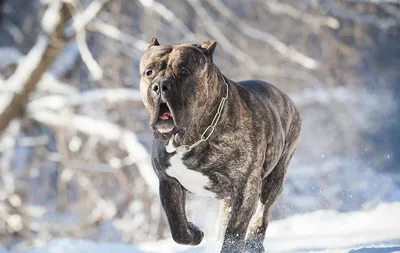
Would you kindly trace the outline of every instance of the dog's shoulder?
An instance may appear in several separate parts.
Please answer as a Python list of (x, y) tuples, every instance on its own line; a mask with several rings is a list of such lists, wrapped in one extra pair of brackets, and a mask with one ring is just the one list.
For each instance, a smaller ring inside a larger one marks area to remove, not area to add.
[(245, 80), (237, 82), (239, 86), (247, 90), (255, 96), (261, 103), (266, 104), (266, 103), (274, 105), (278, 107), (295, 107), (294, 103), (287, 94), (277, 87), (267, 82), (259, 80)]
[(300, 115), (294, 103), (289, 96), (277, 87), (267, 82), (259, 80), (247, 80), (238, 82), (238, 86), (245, 89), (255, 97), (261, 105), (263, 105), (269, 113), (269, 118), (272, 119), (274, 112), (278, 112), (275, 119), (280, 119), (283, 128), (287, 132), (291, 122), (299, 126), (301, 125), (301, 120)]
[(262, 101), (267, 101), (268, 100), (272, 102), (282, 99), (282, 96), (286, 96), (283, 92), (273, 85), (267, 82), (259, 80), (243, 80), (245, 81), (240, 81), (238, 82), (239, 86), (247, 90), (257, 97), (257, 99), (258, 99)]

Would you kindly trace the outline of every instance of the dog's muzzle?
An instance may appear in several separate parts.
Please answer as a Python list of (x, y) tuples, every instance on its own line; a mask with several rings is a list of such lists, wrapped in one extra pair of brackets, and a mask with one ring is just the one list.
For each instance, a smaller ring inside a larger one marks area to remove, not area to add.
[(157, 120), (155, 124), (155, 127), (160, 133), (165, 134), (172, 132), (176, 127), (175, 125), (173, 116), (170, 108), (167, 103), (161, 103), (159, 106), (159, 111)]
[(165, 81), (159, 82), (152, 85), (152, 89), (153, 97), (155, 97), (156, 104), (154, 121), (153, 128), (159, 132), (165, 134), (172, 133), (176, 128), (175, 120), (173, 110), (171, 109), (171, 105), (168, 101), (171, 96), (171, 91), (172, 83), (166, 79)]

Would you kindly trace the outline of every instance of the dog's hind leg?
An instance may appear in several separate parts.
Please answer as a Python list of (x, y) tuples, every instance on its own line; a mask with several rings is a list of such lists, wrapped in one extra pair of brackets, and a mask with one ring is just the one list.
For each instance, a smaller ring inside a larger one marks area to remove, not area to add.
[(260, 201), (259, 201), (256, 213), (254, 214), (250, 223), (248, 229), (246, 236), (246, 249), (250, 252), (255, 252), (259, 253), (264, 252), (263, 244), (267, 227), (268, 227), (268, 220), (270, 209), (272, 205), (277, 199), (280, 195), (283, 189), (284, 180), (289, 162), (293, 154), (295, 149), (295, 144), (294, 146), (285, 150), (275, 167), (267, 177), (263, 179), (261, 191)]
[(245, 240), (246, 232), (252, 216), (256, 208), (260, 190), (261, 182), (260, 178), (255, 175), (251, 175), (243, 185), (235, 187), (234, 192), (231, 197), (232, 199), (232, 208), (229, 220), (225, 232), (224, 241), (222, 246), (221, 253), (242, 253), (245, 245)]
[(264, 252), (264, 248), (263, 243), (266, 229), (268, 225), (268, 220), (269, 210), (268, 206), (264, 205), (260, 200), (258, 203), (257, 210), (253, 216), (251, 221), (248, 227), (248, 230), (246, 236), (245, 246), (246, 252), (260, 252), (258, 253)]

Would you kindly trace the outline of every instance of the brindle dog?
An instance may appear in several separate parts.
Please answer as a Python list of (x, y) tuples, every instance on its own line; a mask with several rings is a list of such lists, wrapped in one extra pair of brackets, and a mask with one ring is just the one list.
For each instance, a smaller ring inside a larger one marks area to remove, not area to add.
[(289, 97), (271, 84), (257, 80), (235, 82), (225, 77), (214, 63), (212, 56), (217, 43), (209, 40), (201, 45), (195, 44), (162, 45), (155, 38), (141, 59), (140, 70), (142, 74), (140, 86), (143, 102), (151, 115), (150, 124), (155, 136), (152, 153), (152, 163), (159, 180), (159, 190), (162, 204), (168, 219), (173, 239), (179, 244), (196, 245), (203, 240), (203, 232), (196, 226), (187, 220), (185, 209), (186, 191), (221, 199), (221, 213), (225, 222), (223, 244), (221, 252), (232, 253), (248, 251), (253, 252), (264, 252), (263, 242), (268, 224), (268, 217), (271, 206), (281, 194), (288, 165), (298, 143), (301, 127), (301, 119), (298, 111)]

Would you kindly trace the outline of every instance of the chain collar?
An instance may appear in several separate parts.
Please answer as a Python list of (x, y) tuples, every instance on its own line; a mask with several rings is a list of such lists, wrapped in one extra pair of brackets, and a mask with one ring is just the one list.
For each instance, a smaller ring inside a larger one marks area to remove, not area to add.
[(222, 111), (224, 107), (225, 101), (227, 100), (229, 93), (229, 88), (228, 84), (225, 79), (223, 75), (222, 78), (226, 86), (226, 93), (219, 103), (218, 109), (211, 123), (205, 130), (202, 134), (199, 140), (194, 143), (191, 145), (183, 145), (176, 148), (175, 147), (176, 151), (181, 152), (187, 152), (191, 150), (203, 142), (207, 141), (210, 137), (214, 131), (216, 126), (218, 123), (221, 116)]

